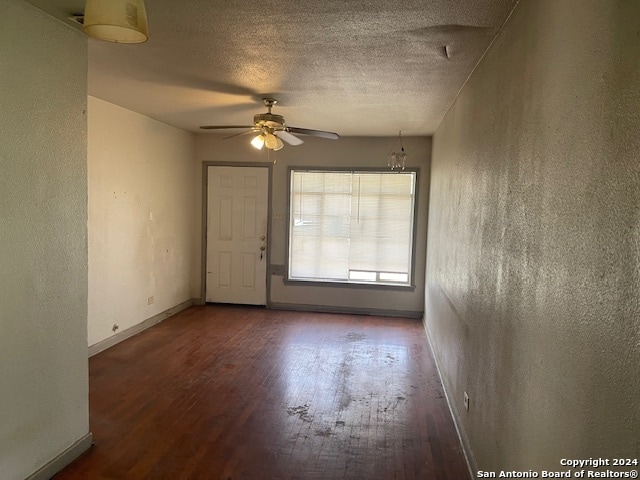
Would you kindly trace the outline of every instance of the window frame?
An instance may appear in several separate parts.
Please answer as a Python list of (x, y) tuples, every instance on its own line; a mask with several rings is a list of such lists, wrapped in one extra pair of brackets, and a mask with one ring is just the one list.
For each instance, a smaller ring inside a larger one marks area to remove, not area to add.
[(320, 172), (387, 173), (392, 174), (397, 173), (384, 168), (374, 167), (323, 167), (289, 166), (287, 170), (287, 186), (286, 235), (285, 268), (283, 281), (285, 285), (321, 287), (371, 289), (380, 290), (414, 291), (416, 287), (415, 277), (416, 273), (416, 253), (418, 228), (419, 189), (420, 169), (415, 167), (408, 167), (399, 173), (414, 173), (415, 177), (412, 222), (412, 242), (410, 256), (410, 275), (409, 284), (382, 284), (378, 283), (330, 280), (308, 280), (289, 277), (290, 268), (291, 218), (291, 183), (293, 172)]

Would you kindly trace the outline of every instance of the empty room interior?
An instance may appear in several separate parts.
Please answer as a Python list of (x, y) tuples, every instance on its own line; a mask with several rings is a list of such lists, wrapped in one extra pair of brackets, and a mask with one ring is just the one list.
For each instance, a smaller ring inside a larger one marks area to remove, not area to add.
[[(0, 7), (0, 474), (1, 480), (88, 479), (476, 479), (514, 472), (537, 478), (548, 472), (574, 477), (605, 472), (609, 478), (637, 478), (640, 443), (640, 2), (633, 0), (313, 1), (225, 2), (150, 0), (2, 0)], [(89, 6), (122, 16), (127, 28), (94, 27)]]

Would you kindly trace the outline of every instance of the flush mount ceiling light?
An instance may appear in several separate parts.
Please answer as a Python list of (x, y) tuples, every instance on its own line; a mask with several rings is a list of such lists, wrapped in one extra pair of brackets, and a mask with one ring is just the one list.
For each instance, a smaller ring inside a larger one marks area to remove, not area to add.
[(119, 43), (142, 43), (148, 40), (148, 28), (146, 12), (143, 0), (87, 0), (85, 8), (83, 23), (83, 30), (88, 36), (101, 40)]
[[(401, 132), (399, 130), (399, 136), (394, 143), (390, 150), (388, 154), (388, 166), (392, 170), (404, 170), (406, 161), (409, 155), (405, 152), (402, 141)], [(400, 152), (394, 152), (393, 150), (398, 142), (400, 142), (401, 150)]]

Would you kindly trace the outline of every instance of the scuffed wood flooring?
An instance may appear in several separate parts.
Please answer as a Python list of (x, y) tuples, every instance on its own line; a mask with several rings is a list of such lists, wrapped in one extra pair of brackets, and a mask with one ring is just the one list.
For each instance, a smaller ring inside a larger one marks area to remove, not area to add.
[(276, 311), (258, 308), (210, 305), (192, 308), (90, 359), (90, 422), (96, 446), (53, 478), (57, 480), (218, 479), (382, 480), (399, 479), (468, 479), (468, 473), (442, 389), (428, 347), (422, 323), (414, 319)]

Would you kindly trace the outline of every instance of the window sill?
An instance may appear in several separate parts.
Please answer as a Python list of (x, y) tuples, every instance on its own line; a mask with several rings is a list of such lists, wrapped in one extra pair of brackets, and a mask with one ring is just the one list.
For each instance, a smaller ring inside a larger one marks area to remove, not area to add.
[(369, 283), (364, 282), (360, 283), (356, 282), (325, 281), (294, 279), (284, 277), (282, 282), (286, 285), (295, 286), (322, 287), (345, 288), (394, 291), (411, 292), (415, 291), (416, 285), (397, 285), (391, 284)]

